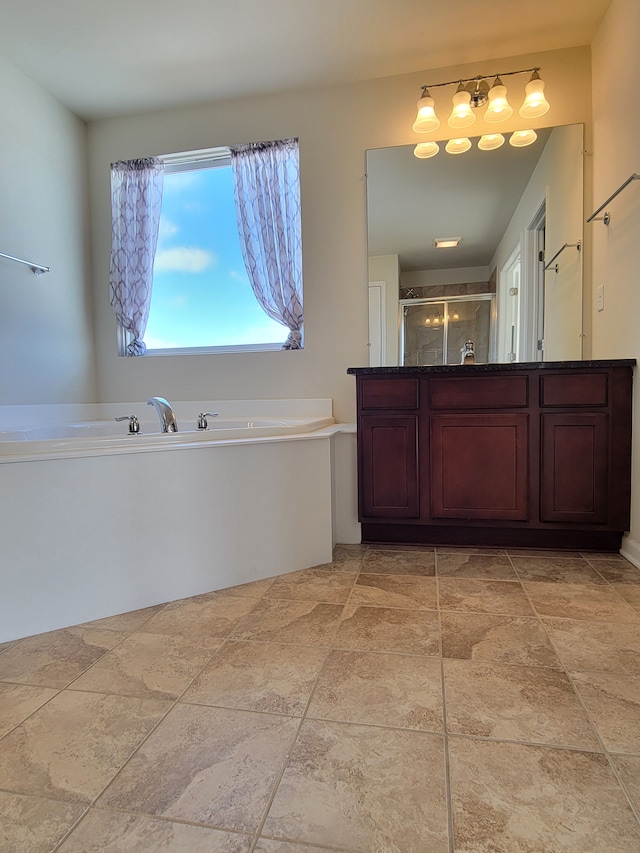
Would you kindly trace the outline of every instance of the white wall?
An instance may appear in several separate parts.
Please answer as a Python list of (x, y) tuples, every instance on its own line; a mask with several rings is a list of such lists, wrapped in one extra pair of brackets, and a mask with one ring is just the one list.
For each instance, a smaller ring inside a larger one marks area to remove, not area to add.
[[(535, 126), (587, 122), (590, 118), (590, 53), (587, 47), (493, 60), (303, 93), (291, 93), (95, 122), (89, 126), (89, 154), (92, 203), (92, 231), (99, 394), (101, 400), (132, 400), (159, 393), (171, 399), (278, 397), (333, 397), (338, 420), (353, 421), (355, 410), (355, 382), (345, 372), (348, 367), (367, 365), (367, 280), (365, 173), (365, 151), (369, 148), (415, 143), (420, 137), (411, 130), (416, 102), (426, 78), (447, 80), (510, 68), (541, 66), (552, 108)], [(108, 303), (108, 276), (110, 235), (109, 164), (116, 159), (298, 135), (300, 146), (305, 314), (305, 350), (296, 352), (126, 359), (116, 357), (115, 321)], [(443, 112), (452, 95), (446, 90), (435, 90)], [(527, 127), (517, 113), (508, 123), (507, 131)], [(490, 131), (480, 118), (476, 126), (479, 134)], [(448, 128), (442, 127), (436, 136), (444, 139)]]
[[(527, 269), (531, 269), (536, 262), (530, 255), (527, 239), (527, 230), (542, 204), (546, 203), (546, 257), (550, 260), (564, 243), (575, 243), (583, 239), (584, 204), (582, 183), (584, 134), (582, 125), (574, 125), (553, 130), (492, 259), (490, 266), (501, 270), (520, 244)], [(544, 361), (575, 360), (582, 358), (582, 314), (583, 272), (582, 253), (568, 247), (557, 260), (559, 267), (558, 275), (551, 268), (546, 272), (544, 302), (545, 309), (544, 330), (545, 346)], [(531, 351), (531, 341), (524, 339), (524, 353)], [(531, 295), (526, 293), (529, 282), (525, 282), (522, 295), (527, 299)], [(531, 313), (533, 306), (529, 298), (527, 310)], [(529, 323), (524, 331), (526, 335), (531, 327)], [(521, 311), (526, 309), (523, 301)]]
[[(546, 196), (545, 256), (548, 262), (565, 243), (574, 244), (583, 239), (584, 221), (583, 188), (583, 129), (580, 125), (555, 129), (547, 142), (543, 156), (546, 181)], [(545, 278), (545, 315), (544, 326), (545, 348), (544, 359), (548, 361), (582, 359), (582, 334), (583, 264), (581, 251), (568, 247), (557, 258), (553, 266), (547, 270)], [(555, 273), (556, 262), (559, 269)]]
[(0, 404), (94, 401), (95, 384), (91, 298), (89, 282), (89, 244), (85, 125), (10, 64), (0, 58), (0, 102), (2, 106), (2, 132), (0, 136), (0, 252), (52, 267), (49, 273), (36, 277), (28, 267), (0, 258)]
[[(640, 30), (640, 4), (635, 0), (613, 0), (592, 46), (593, 66), (593, 210), (603, 202), (633, 173), (640, 173), (640, 108), (637, 89), (640, 78), (640, 56), (637, 41)], [(640, 288), (637, 283), (640, 266), (640, 181), (634, 181), (609, 205), (612, 220), (608, 227), (599, 221), (584, 226), (591, 231), (593, 243), (593, 292), (591, 302), (593, 326), (593, 355), (597, 358), (640, 358)], [(640, 372), (636, 369), (634, 387), (634, 421), (631, 534), (622, 547), (640, 564)], [(599, 312), (596, 305), (597, 289), (604, 285), (604, 311)]]
[(491, 268), (487, 266), (479, 267), (456, 268), (437, 270), (405, 271), (401, 275), (401, 286), (405, 288), (440, 285), (481, 282), (488, 282)]

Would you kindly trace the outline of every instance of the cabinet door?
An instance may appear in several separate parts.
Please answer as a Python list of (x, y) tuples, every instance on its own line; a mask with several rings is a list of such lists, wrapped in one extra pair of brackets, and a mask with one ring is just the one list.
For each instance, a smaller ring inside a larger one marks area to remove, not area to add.
[(541, 520), (549, 522), (606, 523), (607, 517), (608, 417), (607, 413), (542, 414), (542, 439)]
[(360, 500), (360, 518), (414, 519), (419, 517), (418, 482), (418, 453), (417, 449), (418, 419), (417, 415), (371, 415), (361, 417), (359, 433), (361, 477)]
[(431, 419), (431, 514), (433, 518), (504, 520), (526, 520), (528, 516), (528, 414), (471, 414), (433, 415)]

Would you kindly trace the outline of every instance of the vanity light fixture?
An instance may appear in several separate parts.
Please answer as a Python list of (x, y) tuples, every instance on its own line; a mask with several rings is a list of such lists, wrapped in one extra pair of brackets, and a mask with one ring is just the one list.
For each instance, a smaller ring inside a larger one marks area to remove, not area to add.
[[(544, 95), (544, 83), (539, 75), (540, 67), (480, 76), (472, 78), (425, 85), (417, 105), (418, 111), (412, 130), (421, 133), (433, 133), (440, 127), (440, 121), (436, 115), (434, 99), (429, 90), (439, 87), (457, 85), (452, 101), (452, 110), (447, 122), (451, 128), (463, 128), (471, 126), (476, 120), (475, 110), (487, 105), (483, 118), (489, 124), (505, 121), (511, 117), (514, 111), (507, 98), (507, 89), (502, 80), (503, 77), (530, 73), (530, 78), (525, 87), (525, 99), (518, 113), (525, 118), (537, 118), (547, 113), (550, 106)], [(418, 144), (414, 150), (415, 156), (422, 158), (433, 157), (437, 152), (433, 144), (428, 147), (424, 144)], [(446, 149), (449, 153), (462, 153), (470, 148), (470, 143), (465, 147), (458, 139), (447, 142)], [(487, 140), (491, 136), (496, 143), (499, 135), (490, 134), (482, 137), (485, 141), (480, 150), (492, 150)], [(522, 136), (516, 138), (512, 136), (510, 142), (517, 147), (529, 144)]]
[(489, 123), (496, 123), (509, 119), (513, 114), (513, 109), (507, 99), (507, 89), (502, 83), (500, 77), (496, 77), (495, 82), (488, 94), (489, 104), (484, 115), (484, 120)]
[(422, 94), (417, 104), (418, 112), (412, 129), (417, 132), (431, 132), (437, 130), (440, 126), (440, 121), (436, 116), (434, 107), (435, 103), (433, 98), (430, 95), (427, 87), (423, 87)]
[(543, 93), (544, 83), (541, 79), (538, 73), (538, 69), (534, 69), (530, 79), (525, 88), (525, 100), (519, 111), (520, 116), (527, 118), (536, 118), (544, 115), (549, 111), (550, 106)]
[(457, 128), (462, 128), (470, 126), (474, 123), (476, 118), (471, 107), (471, 96), (470, 92), (466, 90), (462, 81), (452, 99), (453, 106), (452, 111), (447, 123), (450, 127)]

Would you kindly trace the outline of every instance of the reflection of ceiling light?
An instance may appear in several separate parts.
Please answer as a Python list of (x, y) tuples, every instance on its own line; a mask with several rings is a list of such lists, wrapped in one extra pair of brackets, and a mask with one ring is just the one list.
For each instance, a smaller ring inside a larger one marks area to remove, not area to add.
[(527, 118), (535, 118), (546, 114), (550, 108), (550, 106), (543, 93), (544, 83), (541, 79), (536, 68), (533, 72), (530, 80), (525, 89), (526, 96), (523, 104), (519, 111), (520, 116)]
[(491, 134), (483, 135), (478, 142), (478, 149), (486, 151), (494, 150), (500, 147), (504, 144), (505, 140), (504, 136), (499, 133)]
[(529, 130), (517, 131), (512, 134), (509, 140), (510, 145), (517, 147), (525, 147), (534, 143), (537, 139), (537, 135), (534, 130), (530, 129)]
[(414, 150), (414, 156), (423, 159), (429, 158), (435, 156), (440, 150), (438, 143), (434, 141), (427, 142), (418, 143)]
[(437, 130), (440, 126), (440, 122), (435, 113), (434, 106), (434, 100), (429, 94), (427, 87), (424, 87), (421, 97), (417, 104), (418, 110), (416, 119), (413, 126), (413, 130), (417, 132), (431, 132)]
[(461, 138), (450, 139), (446, 144), (445, 149), (449, 154), (459, 154), (468, 151), (471, 147), (471, 143), (469, 139), (465, 137)]
[(457, 247), (461, 243), (462, 237), (454, 237), (452, 238), (435, 238), (433, 242), (436, 248), (450, 248)]

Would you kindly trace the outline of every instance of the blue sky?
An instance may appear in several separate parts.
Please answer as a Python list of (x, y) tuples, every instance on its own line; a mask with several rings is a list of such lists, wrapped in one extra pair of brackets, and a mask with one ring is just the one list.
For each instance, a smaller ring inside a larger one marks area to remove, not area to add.
[(144, 340), (148, 348), (227, 346), (236, 344), (283, 343), (289, 331), (268, 317), (257, 302), (249, 284), (242, 257), (236, 225), (231, 166), (165, 174), (160, 229), (155, 261), (151, 311)]

